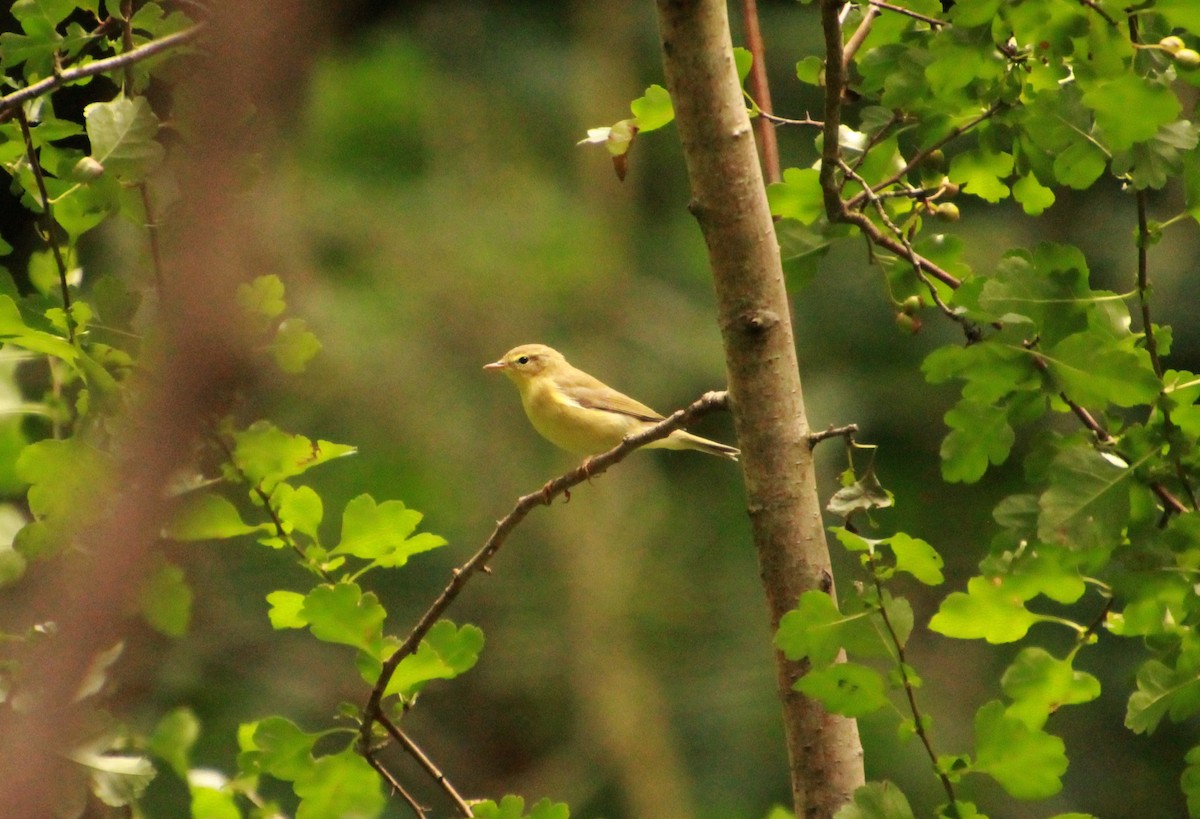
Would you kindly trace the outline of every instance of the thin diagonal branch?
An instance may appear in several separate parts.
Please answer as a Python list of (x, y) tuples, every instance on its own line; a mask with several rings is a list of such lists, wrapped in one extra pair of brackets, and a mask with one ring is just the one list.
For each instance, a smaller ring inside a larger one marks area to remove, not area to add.
[[(980, 114), (963, 124), (954, 128), (945, 136), (931, 145), (915, 154), (905, 166), (881, 182), (873, 186), (872, 190), (876, 192), (891, 186), (904, 178), (934, 152), (976, 127), (996, 114), (1002, 107), (1003, 103), (997, 102), (991, 105)], [(861, 205), (866, 198), (865, 191), (853, 197), (846, 203), (847, 207), (852, 209)]]
[(378, 720), (388, 733), (422, 768), (451, 799), (462, 816), (467, 817), (474, 817), (471, 807), (464, 799), (443, 773), (414, 741), (387, 717), (380, 715)]
[(387, 782), (390, 789), (405, 801), (418, 819), (426, 819), (428, 812), (403, 786), (389, 770), (372, 754), (366, 754), (366, 762)]
[(934, 17), (928, 16), (907, 8), (893, 4), (884, 0), (868, 0), (870, 7), (874, 9), (882, 9), (909, 17), (918, 21), (926, 23), (935, 28), (945, 27), (951, 24), (947, 21)]
[(67, 268), (58, 242), (54, 234), (57, 224), (54, 218), (51, 201), (46, 188), (44, 177), (27, 118), (23, 109), (19, 106), (16, 110), (16, 115), (23, 137), (26, 153), (40, 198), (46, 222), (44, 238), (52, 253), (56, 264), (66, 324), (68, 341), (74, 343), (76, 324), (71, 311), (71, 301), (67, 277)]
[(512, 532), (535, 507), (548, 504), (572, 488), (602, 473), (645, 444), (664, 438), (672, 432), (705, 415), (728, 407), (728, 396), (724, 391), (707, 393), (689, 406), (674, 413), (660, 422), (626, 439), (615, 448), (590, 459), (580, 466), (550, 481), (539, 490), (520, 497), (510, 512), (498, 522), (480, 550), (465, 563), (454, 570), (448, 584), (420, 618), (405, 640), (384, 662), (363, 712), (358, 744), (362, 754), (370, 755), (373, 724), (383, 719), (382, 700), (388, 685), (400, 663), (418, 649), (422, 640), (455, 600), (472, 576), (488, 570), (488, 564)]
[(0, 98), (0, 114), (16, 107), (27, 101), (48, 93), (62, 85), (86, 78), (118, 70), (174, 48), (195, 38), (204, 30), (206, 23), (200, 23), (189, 28), (144, 44), (131, 50), (109, 58), (94, 61), (78, 67), (63, 70)]

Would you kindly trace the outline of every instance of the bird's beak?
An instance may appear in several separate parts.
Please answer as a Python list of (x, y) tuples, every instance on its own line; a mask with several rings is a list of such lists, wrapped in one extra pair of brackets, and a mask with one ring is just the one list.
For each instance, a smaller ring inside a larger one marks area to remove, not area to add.
[(482, 366), (484, 370), (503, 370), (507, 368), (507, 364), (504, 360), (499, 360)]

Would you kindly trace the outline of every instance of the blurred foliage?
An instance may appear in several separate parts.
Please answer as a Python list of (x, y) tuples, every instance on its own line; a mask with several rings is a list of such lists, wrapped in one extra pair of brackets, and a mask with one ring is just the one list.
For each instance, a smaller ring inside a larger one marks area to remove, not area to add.
[[(620, 389), (668, 411), (721, 384), (721, 357), (702, 240), (686, 210), (688, 188), (671, 128), (638, 138), (621, 184), (606, 153), (573, 146), (593, 125), (617, 120), (660, 79), (652, 4), (459, 2), (358, 5), (364, 24), (347, 12), (295, 91), (299, 112), (260, 111), (277, 128), (259, 169), (264, 270), (249, 271), (239, 299), (279, 371), (240, 411), (275, 423), (226, 430), (236, 496), (196, 495), (169, 534), (180, 540), (242, 538), (209, 546), (168, 545), (139, 602), (150, 627), (136, 626), (107, 675), (115, 693), (105, 705), (145, 737), (145, 752), (166, 764), (152, 782), (137, 758), (91, 749), (112, 767), (101, 791), (120, 801), (112, 782), (135, 783), (148, 815), (228, 815), (228, 777), (240, 767), (265, 774), (258, 797), (285, 804), (320, 791), (323, 781), (359, 782), (357, 810), (400, 816), (346, 739), (320, 730), (340, 700), (361, 704), (364, 686), (345, 645), (378, 662), (386, 638), (377, 611), (401, 634), (519, 496), (575, 464), (529, 430), (511, 390), (479, 369), (516, 343), (547, 342)], [(758, 817), (789, 798), (767, 621), (734, 468), (716, 459), (658, 452), (640, 454), (528, 521), (455, 607), (455, 620), (482, 624), (489, 648), (480, 655), (475, 632), (446, 625), (421, 656), (424, 668), (390, 693), (422, 698), (404, 722), (466, 796), (514, 793), (480, 815), (559, 817), (566, 802), (577, 816)], [(1031, 588), (1073, 611), (1074, 580), (1048, 565), (1021, 592), (971, 578), (995, 534), (991, 512), (1003, 498), (1028, 489), (1022, 460), (1038, 463), (1068, 521), (1091, 480), (1103, 489), (1105, 464), (1068, 462), (1003, 429), (1019, 408), (998, 413), (988, 401), (1034, 379), (1021, 355), (937, 347), (960, 340), (954, 325), (928, 317), (919, 335), (896, 332), (897, 275), (876, 269), (858, 243), (824, 244), (785, 220), (780, 239), (797, 252), (788, 275), (812, 427), (857, 422), (897, 506), (871, 519), (890, 533), (839, 532), (838, 584), (876, 576), (889, 584), (877, 603), (896, 623), (942, 749), (976, 749), (976, 765), (1016, 796), (1046, 796), (1062, 774), (1062, 792), (1031, 808), (984, 781), (962, 780), (964, 796), (1012, 818), (1065, 810), (1143, 819), (1181, 815), (1180, 780), (1196, 782), (1194, 722), (1161, 724), (1152, 739), (1123, 728), (1129, 689), (1146, 695), (1134, 728), (1159, 724), (1180, 672), (1107, 635), (1070, 662), (1074, 638), (1037, 625), (1054, 618), (1024, 609)], [(150, 274), (137, 202), (112, 181), (159, 184), (158, 118), (139, 73), (128, 97), (106, 94), (76, 120), (47, 106), (33, 128), (54, 196), (68, 197), (55, 213), (85, 273), (72, 318), (53, 312), (60, 274), (27, 222), (4, 235), (14, 284), (0, 285), (0, 331), (7, 345), (58, 360), (53, 378), (32, 364), (5, 371), (5, 404), (35, 416), (0, 432), (0, 484), (38, 519), (0, 553), (0, 581), (13, 584), (82, 511), (57, 492), (93, 485), (107, 467), (103, 453), (52, 437), (108, 399), (130, 374), (128, 332)], [(964, 304), (980, 322), (1003, 318), (1051, 271), (1063, 297), (1129, 291), (1137, 221), (1128, 190), (1102, 172), (1110, 156), (1063, 134), (1093, 124), (1137, 187), (1175, 177), (1192, 140), (1162, 88), (1113, 74), (1064, 102), (1025, 108), (1025, 116), (1057, 122), (1049, 142), (1005, 151), (985, 132), (948, 160), (949, 178), (993, 205), (960, 198), (962, 221), (920, 251), (994, 276)], [(942, 37), (886, 14), (859, 56), (862, 90), (921, 113), (931, 132), (946, 124), (942, 105), (1005, 79), (989, 28), (1000, 3), (960, 2), (950, 16), (960, 32)], [(856, 816), (925, 814), (945, 796), (891, 719), (852, 697), (842, 705), (861, 715), (869, 778), (892, 780), (859, 794)], [(1182, 226), (1154, 234), (1154, 321), (1172, 328), (1171, 361), (1180, 371), (1200, 368), (1200, 325), (1193, 320), (1196, 229)], [(777, 111), (821, 110), (811, 56), (822, 51), (814, 8), (761, 3)], [(823, 215), (813, 204), (812, 132), (780, 131), (791, 169), (771, 197), (783, 216), (811, 225)], [(4, 69), (46, 73), (53, 50), (78, 54), (79, 31), (37, 24), (6, 33)], [(1036, 76), (1050, 88), (1090, 13), (1082, 4), (1059, 3)], [(1091, 344), (1034, 315), (1064, 386), (1101, 389), (1077, 374)], [(365, 593), (354, 579), (295, 592), (351, 558), (389, 568), (438, 546)], [(872, 669), (855, 665), (809, 681), (813, 695), (864, 690), (868, 706), (886, 701)], [(1099, 396), (1121, 407), (1148, 402), (1155, 388), (1119, 355)], [(39, 210), (16, 122), (3, 124), (20, 213)], [(1038, 644), (997, 650), (912, 629), (934, 616), (942, 574), (952, 593), (937, 615), (940, 631), (1000, 643), (1030, 631)], [(798, 655), (847, 644), (813, 641), (812, 624), (841, 622), (825, 595), (805, 601)], [(833, 496), (847, 456), (831, 441), (819, 448), (823, 493)], [(858, 633), (836, 635), (874, 656), (889, 652), (865, 608)], [(1128, 44), (1091, 21), (1098, 56), (1133, 62)], [(144, 3), (144, 36), (164, 36), (185, 22)], [(1155, 641), (1150, 610), (1124, 612), (1125, 633)], [(1173, 188), (1151, 194), (1154, 208), (1173, 214), (1195, 199)], [(414, 767), (401, 778), (424, 803), (445, 800)], [(273, 492), (286, 538), (246, 488)], [(1016, 35), (1047, 22), (1019, 16), (1042, 3), (1011, 4)], [(1077, 244), (1087, 262), (1063, 264), (1056, 248), (1045, 241)], [(1190, 592), (1167, 582), (1154, 591), (1169, 609)], [(1144, 74), (1168, 70), (1166, 54), (1138, 54)], [(448, 687), (423, 683), (465, 671), (458, 648), (479, 664)], [(729, 441), (728, 419), (713, 418), (699, 432)], [(1042, 730), (1053, 706), (1091, 700), (1089, 708), (1055, 712), (1052, 735)], [(950, 56), (956, 70), (921, 74), (925, 61)], [(965, 401), (940, 382), (966, 378)], [(112, 173), (88, 180), (89, 155)], [(1058, 416), (1049, 429), (1066, 436), (1078, 429)], [(1104, 309), (1074, 317), (1096, 330)], [(12, 11), (79, 5), (25, 2)], [(921, 96), (918, 78), (928, 76), (938, 94)], [(250, 548), (248, 534), (286, 551)], [(69, 344), (71, 321), (90, 341)]]

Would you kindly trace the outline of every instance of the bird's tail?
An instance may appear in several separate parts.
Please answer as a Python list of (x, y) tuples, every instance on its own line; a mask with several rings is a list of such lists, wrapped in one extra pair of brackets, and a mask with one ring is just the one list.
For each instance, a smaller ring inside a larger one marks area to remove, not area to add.
[(667, 437), (648, 446), (675, 449), (689, 449), (726, 458), (737, 462), (740, 450), (734, 447), (700, 437), (682, 430), (677, 430)]

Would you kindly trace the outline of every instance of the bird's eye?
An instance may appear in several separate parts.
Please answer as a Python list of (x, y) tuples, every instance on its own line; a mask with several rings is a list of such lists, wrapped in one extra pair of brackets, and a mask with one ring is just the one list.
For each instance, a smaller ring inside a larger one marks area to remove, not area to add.
[(523, 365), (529, 363), (530, 359), (529, 355), (522, 355), (517, 359), (517, 363)]

